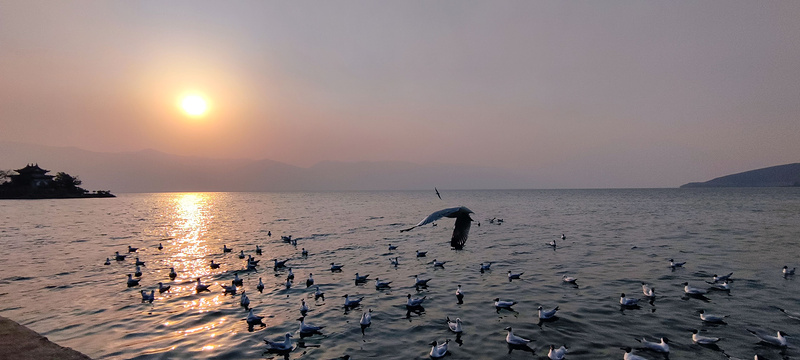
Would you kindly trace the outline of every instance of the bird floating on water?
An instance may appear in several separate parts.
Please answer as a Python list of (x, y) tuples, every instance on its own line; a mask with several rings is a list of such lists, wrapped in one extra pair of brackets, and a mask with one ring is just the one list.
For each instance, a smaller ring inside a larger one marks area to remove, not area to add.
[(163, 250), (163, 247), (161, 243), (160, 242), (157, 248), (159, 250)]
[(456, 220), (450, 244), (454, 249), (458, 250), (462, 249), (468, 237), (470, 226), (473, 221), (469, 214), (474, 213), (474, 212), (467, 208), (462, 206), (440, 210), (435, 212), (425, 218), (417, 224), (409, 228), (401, 230), (401, 232), (409, 231), (417, 227), (422, 226), (442, 218), (442, 217), (455, 218)]
[(462, 291), (461, 284), (457, 285), (457, 289), (455, 293), (455, 294), (457, 298), (457, 304), (463, 304), (463, 301), (464, 295)]
[(267, 325), (262, 322), (263, 317), (255, 315), (252, 308), (251, 308), (246, 319), (247, 324), (250, 326), (258, 325), (262, 325), (262, 327), (266, 326)]
[(538, 315), (539, 319), (544, 320), (546, 320), (554, 318), (556, 314), (559, 309), (559, 307), (557, 306), (551, 310), (543, 310), (543, 306), (539, 306), (538, 309)]
[(721, 338), (709, 337), (699, 335), (699, 331), (695, 329), (693, 331), (692, 329), (693, 336), (692, 334), (692, 339), (694, 343), (702, 345), (712, 345), (721, 340), (719, 339)]
[(243, 251), (244, 250), (241, 250), (239, 256), (238, 254), (239, 259), (244, 259), (246, 257)]
[(524, 272), (517, 273), (513, 273), (509, 270), (507, 275), (509, 280), (510, 281), (514, 279), (521, 279), (521, 275), (525, 274), (524, 273)]
[(154, 300), (155, 299), (154, 294), (154, 290), (151, 290), (149, 294), (148, 294), (146, 290), (141, 290), (142, 300), (142, 302), (147, 302), (152, 303)]
[(561, 240), (566, 240), (566, 238), (565, 234), (562, 233), (561, 238)]
[(300, 310), (301, 315), (305, 316), (305, 315), (309, 310), (309, 308), (304, 300), (305, 299), (301, 299), (301, 303)]
[(293, 281), (295, 276), (294, 275), (291, 267), (289, 267), (288, 270), (287, 279), (291, 280)]
[(564, 345), (556, 349), (554, 345), (550, 344), (550, 349), (548, 353), (548, 358), (552, 360), (563, 360), (568, 350), (568, 348)]
[(320, 286), (316, 286), (315, 295), (315, 301), (316, 301), (321, 298), (324, 302), (324, 292), (321, 291), (319, 287)]
[(710, 284), (710, 289), (725, 291), (729, 291), (731, 290), (729, 281), (725, 281), (721, 283), (717, 283), (709, 282), (707, 281), (706, 283)]
[(446, 319), (448, 326), (449, 330), (453, 332), (459, 334), (463, 332), (462, 326), (462, 322), (460, 318), (456, 318), (453, 322), (448, 316)]
[(651, 298), (655, 297), (655, 289), (650, 287), (647, 283), (642, 282), (642, 291), (645, 296)]
[(646, 348), (653, 351), (663, 353), (669, 353), (669, 344), (668, 346), (669, 341), (667, 337), (662, 337), (659, 342), (648, 342), (644, 337), (640, 339), (634, 339), (641, 343)]
[(361, 327), (362, 335), (365, 335), (365, 329), (369, 327), (371, 324), (371, 314), (372, 310), (370, 308), (368, 311), (363, 313), (359, 323)]
[(728, 315), (720, 316), (722, 315), (716, 315), (708, 314), (702, 309), (700, 310), (699, 311), (700, 317), (702, 321), (712, 323), (722, 323), (724, 322), (724, 318), (728, 317)]
[(129, 244), (128, 248), (128, 252), (131, 253), (138, 251), (138, 248), (131, 247)]
[(784, 276), (788, 276), (795, 275), (796, 267), (794, 267), (791, 269), (788, 268), (788, 266), (784, 266), (782, 270), (782, 272)]
[(299, 330), (298, 330), (301, 335), (307, 335), (320, 334), (320, 331), (326, 326), (316, 326), (304, 323), (305, 316), (298, 318), (300, 322)]
[(246, 309), (249, 307), (250, 301), (249, 297), (246, 295), (246, 291), (242, 291), (240, 299), (240, 306), (244, 307)]
[(158, 283), (159, 289), (159, 293), (162, 293), (170, 291), (171, 285), (163, 285), (163, 283), (161, 282)]
[(171, 267), (170, 270), (169, 276), (171, 280), (173, 280), (177, 277), (177, 273), (175, 272), (174, 267)]
[(619, 303), (623, 306), (628, 306), (633, 307), (637, 306), (640, 299), (634, 298), (627, 298), (624, 293), (621, 293)]
[(432, 278), (425, 279), (421, 279), (417, 276), (419, 275), (415, 275), (415, 287), (426, 287), (431, 279)]
[(630, 347), (622, 347), (619, 349), (623, 349), (625, 352), (623, 359), (626, 360), (649, 360), (645, 358), (637, 355), (632, 354), (632, 348)]
[(388, 250), (391, 251), (395, 250), (399, 247), (395, 246), (394, 246), (391, 244), (388, 245)]
[(489, 271), (492, 264), (492, 262), (487, 262), (489, 263), (481, 263), (480, 266), (480, 272)]
[(128, 274), (127, 285), (129, 287), (131, 287), (139, 285), (139, 283), (140, 279), (133, 279), (132, 274)]
[(363, 297), (356, 299), (350, 299), (348, 294), (343, 295), (344, 299), (345, 297), (344, 306), (347, 308), (353, 308), (359, 306), (361, 301), (363, 300)]
[(196, 292), (199, 293), (203, 291), (210, 291), (209, 288), (210, 285), (206, 285), (201, 283), (200, 278), (197, 278), (196, 281)]
[(434, 259), (432, 262), (435, 268), (436, 267), (441, 267), (443, 268), (447, 261), (437, 261), (437, 259)]
[(418, 250), (416, 250), (416, 257), (426, 257), (427, 251), (423, 252)]
[(498, 298), (494, 298), (494, 304), (496, 308), (504, 308), (509, 309), (514, 305), (518, 303), (515, 301), (502, 301)]
[(428, 296), (424, 296), (421, 298), (412, 298), (410, 293), (407, 296), (407, 302), (406, 306), (411, 308), (416, 307), (420, 307), (426, 298)]
[(124, 261), (127, 255), (121, 255), (117, 250), (115, 253), (115, 260), (118, 261)]
[(220, 264), (214, 262), (214, 260), (212, 259), (210, 264), (210, 268), (213, 269), (218, 269), (220, 268)]
[(702, 295), (707, 293), (707, 291), (702, 289), (696, 288), (689, 285), (687, 281), (683, 283), (684, 287), (684, 292), (688, 295)]
[(562, 278), (563, 283), (576, 284), (577, 278), (566, 275), (565, 274)]
[(332, 262), (331, 264), (330, 262), (330, 269), (332, 272), (341, 271), (344, 265), (338, 265)]
[(262, 255), (262, 249), (258, 246), (260, 245), (256, 245), (256, 247), (255, 251), (257, 255)]
[(137, 258), (136, 256), (135, 261), (135, 265), (138, 266), (145, 266), (145, 262), (144, 261), (140, 261), (138, 256)]
[(237, 288), (233, 282), (232, 283), (230, 286), (223, 285), (225, 284), (220, 284), (220, 285), (223, 289), (223, 295), (227, 294), (234, 295), (236, 294), (237, 290)]
[(669, 259), (670, 265), (669, 265), (673, 270), (679, 267), (683, 267), (686, 263), (687, 262), (677, 262), (679, 263), (674, 262), (674, 259)]
[(308, 251), (304, 248), (302, 248), (301, 255), (301, 256), (306, 257), (309, 255)]
[(389, 259), (392, 265), (394, 266), (398, 266), (399, 264), (399, 257), (394, 257), (396, 258), (391, 258)]
[(376, 290), (384, 289), (389, 288), (392, 281), (382, 281), (378, 278), (376, 276), (375, 284)]
[(276, 269), (286, 267), (286, 262), (290, 260), (289, 259), (281, 261), (276, 260), (278, 259), (273, 259), (274, 263), (274, 269)]
[(308, 279), (306, 280), (306, 284), (307, 288), (313, 285), (314, 284), (313, 273), (309, 273)]
[(786, 339), (787, 334), (781, 331), (777, 331), (777, 336), (772, 336), (767, 333), (763, 331), (759, 331), (747, 329), (746, 330), (758, 338), (762, 342), (766, 344), (778, 347), (788, 347), (787, 337)]
[(432, 346), (429, 356), (434, 359), (442, 358), (447, 354), (448, 348), (449, 338), (444, 343), (438, 344), (436, 340), (428, 344)]
[(237, 286), (243, 286), (243, 280), (238, 277), (238, 273), (234, 273), (234, 275), (233, 284)]
[(515, 335), (511, 327), (506, 327), (505, 330), (507, 330), (506, 342), (509, 344), (514, 345), (525, 345), (531, 341), (531, 340)]
[(110, 259), (107, 257), (105, 262), (104, 265), (110, 265)]
[(228, 248), (226, 244), (224, 244), (223, 247), (223, 252), (225, 253), (232, 252), (232, 248)]
[(292, 334), (287, 332), (284, 336), (284, 342), (273, 342), (266, 339), (264, 341), (268, 346), (268, 350), (281, 352), (290, 351), (293, 349), (293, 344), (291, 340)]
[(369, 274), (361, 276), (360, 277), (359, 273), (355, 273), (355, 282), (357, 283), (361, 283), (366, 282), (369, 276)]
[(725, 282), (729, 280), (733, 273), (732, 271), (730, 274), (719, 276), (716, 274), (713, 275), (713, 283)]

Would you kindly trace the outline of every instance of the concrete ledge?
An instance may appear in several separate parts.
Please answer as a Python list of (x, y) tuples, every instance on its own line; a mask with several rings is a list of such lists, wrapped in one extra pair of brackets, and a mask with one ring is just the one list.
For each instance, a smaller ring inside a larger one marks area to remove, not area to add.
[(59, 359), (70, 360), (91, 360), (89, 357), (69, 348), (63, 347), (51, 342), (46, 338), (31, 330), (7, 318), (0, 316), (0, 353), (4, 359), (27, 360), (55, 360)]

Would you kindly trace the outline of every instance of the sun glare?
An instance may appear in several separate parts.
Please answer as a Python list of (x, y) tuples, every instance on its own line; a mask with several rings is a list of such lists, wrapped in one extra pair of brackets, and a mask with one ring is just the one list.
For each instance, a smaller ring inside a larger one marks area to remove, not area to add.
[(198, 95), (186, 95), (181, 101), (181, 107), (187, 115), (196, 117), (204, 115), (208, 109), (207, 101)]

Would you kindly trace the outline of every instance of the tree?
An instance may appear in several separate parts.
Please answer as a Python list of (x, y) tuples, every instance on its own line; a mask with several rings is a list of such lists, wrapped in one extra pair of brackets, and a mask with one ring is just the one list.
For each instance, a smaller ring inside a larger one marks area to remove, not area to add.
[(70, 190), (79, 190), (78, 186), (82, 184), (82, 181), (78, 177), (74, 177), (64, 172), (58, 172), (54, 178), (53, 178), (52, 182), (55, 188), (59, 189)]
[(0, 170), (0, 185), (4, 184), (10, 181), (11, 177), (10, 176), (13, 171), (14, 170)]

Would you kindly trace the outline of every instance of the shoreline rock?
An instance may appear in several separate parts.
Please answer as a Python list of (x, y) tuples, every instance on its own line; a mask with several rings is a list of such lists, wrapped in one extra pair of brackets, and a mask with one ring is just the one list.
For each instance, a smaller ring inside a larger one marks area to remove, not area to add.
[(45, 337), (14, 321), (4, 317), (0, 316), (0, 352), (3, 358), (19, 360), (54, 360), (58, 359), (69, 360), (92, 360), (89, 357), (70, 348), (60, 346), (50, 341)]

